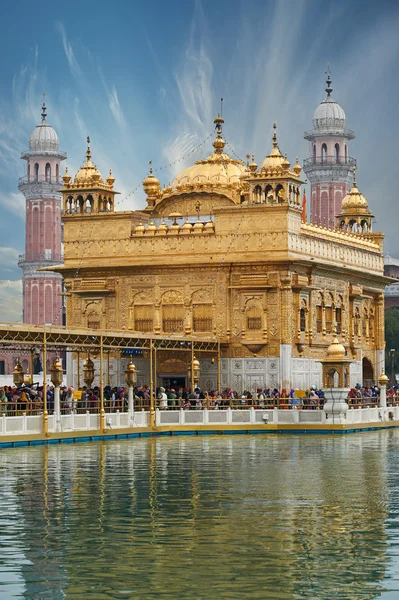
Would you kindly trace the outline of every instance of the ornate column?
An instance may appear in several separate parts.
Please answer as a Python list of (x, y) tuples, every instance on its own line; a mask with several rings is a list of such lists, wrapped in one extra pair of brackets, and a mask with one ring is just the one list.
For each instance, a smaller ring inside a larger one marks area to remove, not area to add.
[(132, 361), (130, 357), (130, 361), (125, 371), (125, 380), (128, 387), (128, 404), (129, 422), (132, 424), (134, 417), (134, 400), (133, 387), (136, 381), (136, 368)]
[(375, 378), (383, 372), (385, 361), (384, 353), (385, 349), (385, 333), (384, 310), (384, 296), (382, 293), (377, 296), (375, 304), (375, 319), (374, 323), (375, 349)]

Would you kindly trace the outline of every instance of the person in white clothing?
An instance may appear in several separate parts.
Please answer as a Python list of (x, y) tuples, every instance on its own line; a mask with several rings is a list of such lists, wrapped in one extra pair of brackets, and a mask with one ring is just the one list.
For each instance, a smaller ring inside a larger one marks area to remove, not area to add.
[(161, 387), (160, 387), (158, 396), (159, 404), (159, 408), (162, 409), (167, 409), (168, 407), (168, 405), (167, 396), (165, 392), (165, 388)]

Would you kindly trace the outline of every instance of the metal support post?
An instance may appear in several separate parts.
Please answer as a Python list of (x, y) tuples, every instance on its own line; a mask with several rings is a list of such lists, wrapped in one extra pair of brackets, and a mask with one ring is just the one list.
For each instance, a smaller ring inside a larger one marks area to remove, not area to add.
[(104, 397), (103, 366), (103, 337), (101, 334), (100, 339), (100, 430), (104, 431), (105, 427), (105, 420), (104, 401)]
[(47, 370), (46, 372), (47, 364), (47, 351), (46, 330), (43, 333), (43, 433), (48, 436), (48, 421), (47, 400)]

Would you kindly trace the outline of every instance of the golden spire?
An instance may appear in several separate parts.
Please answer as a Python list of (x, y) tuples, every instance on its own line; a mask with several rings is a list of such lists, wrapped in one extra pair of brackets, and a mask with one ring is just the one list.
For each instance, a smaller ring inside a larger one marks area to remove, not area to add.
[(221, 153), (222, 152), (225, 145), (225, 142), (222, 136), (222, 127), (224, 123), (224, 121), (221, 115), (222, 113), (222, 108), (223, 98), (221, 98), (221, 111), (215, 119), (214, 122), (217, 135), (216, 139), (214, 140), (213, 145), (217, 153)]
[(273, 126), (274, 130), (273, 137), (273, 146), (274, 148), (278, 148), (277, 136), (276, 131), (276, 123), (274, 123)]
[(90, 141), (90, 137), (88, 135), (87, 140), (87, 145), (88, 143), (86, 154), (87, 163), (89, 163), (91, 159)]

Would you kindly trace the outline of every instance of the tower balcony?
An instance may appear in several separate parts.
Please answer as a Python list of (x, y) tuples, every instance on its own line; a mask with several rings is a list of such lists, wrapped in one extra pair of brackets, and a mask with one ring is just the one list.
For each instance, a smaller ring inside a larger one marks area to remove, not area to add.
[(327, 129), (315, 129), (308, 131), (304, 132), (304, 139), (312, 141), (316, 138), (321, 137), (329, 137), (344, 138), (348, 140), (352, 140), (356, 137), (354, 131), (347, 129), (335, 128), (331, 127)]
[(18, 181), (18, 187), (24, 186), (28, 184), (37, 185), (44, 184), (64, 186), (62, 180), (60, 176), (52, 176), (38, 175), (40, 176), (30, 175), (31, 176), (25, 175), (27, 176), (20, 177)]
[(64, 259), (63, 254), (54, 254), (50, 252), (42, 254), (23, 254), (18, 256), (18, 266), (22, 267), (27, 264), (40, 263), (45, 263), (46, 266), (49, 266), (62, 263)]
[(49, 176), (41, 175), (37, 176), (33, 175), (27, 176), (20, 177), (18, 181), (18, 188), (24, 195), (27, 200), (39, 198), (54, 198), (61, 199), (61, 195), (59, 191), (63, 188), (63, 183), (60, 176)]
[(324, 166), (341, 168), (346, 167), (353, 169), (356, 165), (356, 159), (349, 157), (324, 156), (319, 156), (306, 158), (303, 163), (303, 167), (306, 172), (307, 168), (315, 167), (319, 168)]

